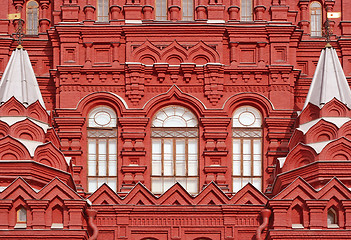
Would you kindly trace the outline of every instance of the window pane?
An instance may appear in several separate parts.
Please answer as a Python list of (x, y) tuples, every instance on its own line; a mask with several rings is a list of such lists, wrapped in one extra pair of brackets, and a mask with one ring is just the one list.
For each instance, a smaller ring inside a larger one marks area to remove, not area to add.
[(115, 161), (111, 161), (110, 159), (109, 164), (109, 176), (117, 176), (117, 162)]
[(164, 189), (162, 190), (166, 191), (172, 186), (174, 185), (175, 181), (173, 178), (164, 178)]
[(254, 161), (254, 165), (253, 174), (255, 176), (261, 176), (261, 161)]
[(160, 178), (152, 178), (152, 187), (151, 185), (152, 192), (157, 193), (162, 193), (163, 191), (163, 186), (162, 179)]
[(241, 182), (241, 178), (233, 178), (233, 192), (238, 192), (242, 187)]
[(97, 188), (97, 179), (95, 178), (89, 178), (88, 181), (88, 190), (90, 193), (94, 192)]
[(198, 179), (196, 178), (188, 178), (187, 181), (187, 186), (186, 188), (189, 193), (198, 193)]
[(88, 175), (91, 176), (96, 176), (96, 162), (95, 160), (93, 161), (88, 161)]
[(251, 161), (243, 161), (243, 176), (251, 176)]
[(108, 185), (112, 190), (117, 191), (117, 187), (116, 178), (109, 178), (108, 181)]
[(262, 184), (261, 186), (262, 182), (261, 178), (253, 178), (253, 182), (252, 183), (258, 190), (262, 190)]
[(185, 176), (186, 174), (186, 169), (185, 152), (185, 140), (183, 139), (179, 139), (181, 140), (176, 140), (176, 176)]
[(240, 176), (241, 174), (241, 161), (233, 161), (233, 175)]

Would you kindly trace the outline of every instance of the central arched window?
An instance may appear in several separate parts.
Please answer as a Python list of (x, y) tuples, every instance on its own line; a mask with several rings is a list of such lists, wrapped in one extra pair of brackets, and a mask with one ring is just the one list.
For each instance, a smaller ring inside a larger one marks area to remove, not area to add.
[(193, 194), (198, 193), (198, 121), (194, 114), (186, 108), (179, 106), (170, 106), (164, 108), (157, 112), (152, 122), (152, 174), (151, 178), (152, 182), (152, 192), (159, 194), (164, 192), (175, 183), (179, 182), (188, 192)]
[(97, 21), (100, 22), (108, 22), (109, 20), (109, 0), (97, 0), (97, 5), (98, 3), (97, 10)]
[(104, 183), (105, 183), (115, 191), (117, 191), (117, 121), (115, 112), (110, 107), (100, 106), (95, 108), (89, 113), (87, 135), (88, 133), (88, 192), (93, 192)]
[(256, 109), (250, 106), (242, 106), (235, 111), (233, 117), (233, 130), (232, 128), (233, 136), (233, 192), (237, 192), (248, 183), (252, 183), (257, 189), (262, 190), (262, 120), (261, 113)]
[(320, 3), (315, 1), (311, 3), (310, 8), (311, 21), (310, 25), (311, 31), (311, 37), (321, 37), (322, 35), (322, 8)]
[(240, 20), (243, 21), (252, 21), (253, 19), (253, 0), (241, 0), (240, 15)]
[(37, 35), (38, 33), (38, 20), (39, 6), (37, 2), (33, 0), (34, 1), (30, 1), (27, 3), (26, 18), (27, 22), (26, 23), (26, 34), (31, 35)]

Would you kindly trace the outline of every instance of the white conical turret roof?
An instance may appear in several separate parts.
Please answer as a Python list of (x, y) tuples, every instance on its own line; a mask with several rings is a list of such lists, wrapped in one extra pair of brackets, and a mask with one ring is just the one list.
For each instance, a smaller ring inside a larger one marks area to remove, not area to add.
[(310, 103), (311, 103), (321, 108), (328, 102), (335, 98), (342, 102), (349, 108), (351, 108), (351, 91), (339, 60), (335, 49), (330, 46), (322, 50), (313, 78), (303, 109)]
[(37, 80), (34, 73), (27, 51), (22, 48), (16, 48), (13, 52), (1, 79), (0, 86), (0, 104), (2, 104), (9, 100), (12, 97), (14, 97), (20, 102), (27, 107), (29, 105), (37, 101), (41, 104), (44, 109), (46, 109), (39, 87)]

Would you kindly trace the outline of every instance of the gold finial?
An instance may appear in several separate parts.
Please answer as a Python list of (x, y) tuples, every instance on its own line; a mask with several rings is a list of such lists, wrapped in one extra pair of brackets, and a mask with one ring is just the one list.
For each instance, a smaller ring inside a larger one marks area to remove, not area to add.
[(330, 42), (326, 42), (328, 43), (325, 45), (325, 48), (332, 48), (332, 44), (331, 46)]

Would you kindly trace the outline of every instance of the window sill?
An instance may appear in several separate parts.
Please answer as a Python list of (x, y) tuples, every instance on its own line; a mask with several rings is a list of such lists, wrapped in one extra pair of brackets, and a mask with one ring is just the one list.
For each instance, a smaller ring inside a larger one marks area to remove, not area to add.
[(339, 225), (337, 224), (328, 224), (327, 228), (339, 228)]
[(23, 229), (27, 228), (27, 224), (25, 223), (15, 223), (17, 224), (13, 227), (16, 229)]
[(61, 223), (54, 223), (51, 225), (51, 229), (63, 229), (63, 224)]
[(301, 224), (292, 224), (292, 228), (295, 229), (302, 229), (305, 227)]

